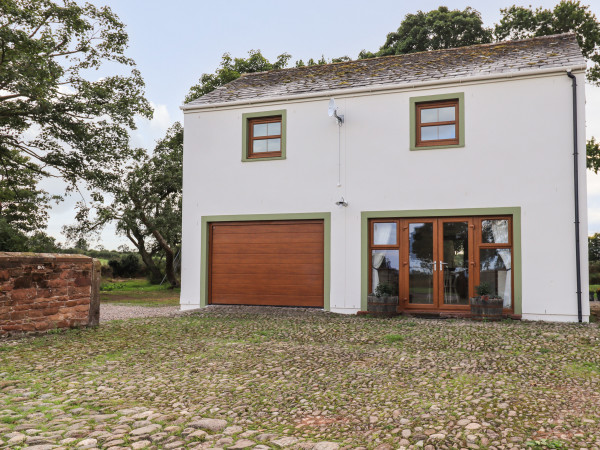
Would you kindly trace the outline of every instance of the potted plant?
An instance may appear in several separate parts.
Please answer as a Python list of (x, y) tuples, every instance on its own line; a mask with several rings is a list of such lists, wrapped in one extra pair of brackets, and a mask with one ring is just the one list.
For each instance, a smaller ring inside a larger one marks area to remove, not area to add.
[(393, 315), (397, 314), (398, 299), (398, 295), (394, 295), (394, 288), (389, 284), (383, 283), (379, 283), (376, 288), (373, 294), (368, 295), (367, 310), (368, 314), (383, 315)]
[(477, 297), (472, 297), (470, 300), (471, 314), (471, 318), (477, 320), (488, 320), (493, 321), (502, 319), (503, 303), (503, 299), (496, 295), (491, 295), (492, 291), (488, 283), (482, 283), (478, 286), (476, 286)]

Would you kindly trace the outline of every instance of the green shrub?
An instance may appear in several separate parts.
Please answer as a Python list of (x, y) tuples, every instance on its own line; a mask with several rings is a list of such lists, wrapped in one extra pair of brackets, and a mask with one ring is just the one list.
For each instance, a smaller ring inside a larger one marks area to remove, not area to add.
[(113, 259), (108, 262), (109, 266), (112, 268), (113, 276), (118, 277), (132, 277), (137, 276), (141, 269), (141, 265), (138, 256), (133, 254), (129, 254), (120, 258), (119, 260)]

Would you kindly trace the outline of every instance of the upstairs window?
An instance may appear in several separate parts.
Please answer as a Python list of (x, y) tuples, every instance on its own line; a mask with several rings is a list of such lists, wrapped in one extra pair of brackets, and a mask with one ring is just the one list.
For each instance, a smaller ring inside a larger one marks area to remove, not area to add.
[(263, 160), (285, 159), (286, 117), (286, 110), (278, 110), (243, 114), (243, 137), (242, 160), (244, 162)]
[(281, 116), (274, 117), (250, 119), (250, 134), (248, 156), (250, 158), (272, 157), (281, 156)]
[(439, 101), (416, 103), (416, 147), (430, 146), (459, 145), (459, 99)]

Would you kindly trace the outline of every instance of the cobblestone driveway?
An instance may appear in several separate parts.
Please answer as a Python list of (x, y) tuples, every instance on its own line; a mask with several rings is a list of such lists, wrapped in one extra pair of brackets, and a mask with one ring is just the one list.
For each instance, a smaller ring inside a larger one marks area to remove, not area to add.
[(29, 339), (0, 342), (0, 448), (45, 450), (55, 448), (206, 448), (259, 449), (287, 447), (317, 450), (363, 447), (385, 450), (404, 448), (600, 448), (600, 335), (598, 325), (515, 323), (482, 324), (459, 320), (381, 319), (341, 316), (313, 310), (228, 307), (214, 308), (199, 313), (167, 318), (150, 318), (108, 322), (93, 330), (76, 330)]

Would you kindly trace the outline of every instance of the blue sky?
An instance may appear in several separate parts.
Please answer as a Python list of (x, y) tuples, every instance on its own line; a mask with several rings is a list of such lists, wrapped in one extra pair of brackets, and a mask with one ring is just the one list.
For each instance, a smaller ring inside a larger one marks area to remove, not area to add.
[[(463, 9), (469, 5), (481, 12), (485, 24), (490, 26), (500, 19), (500, 8), (514, 4), (540, 6), (551, 8), (558, 2), (503, 1), (449, 2), (430, 1), (408, 2), (385, 0), (356, 1), (352, 0), (332, 2), (305, 0), (301, 2), (266, 0), (243, 1), (233, 0), (212, 2), (193, 0), (91, 0), (95, 5), (109, 5), (126, 25), (130, 40), (128, 55), (134, 59), (146, 82), (146, 95), (155, 107), (155, 115), (152, 121), (138, 120), (139, 129), (133, 133), (132, 140), (135, 145), (151, 148), (173, 122), (183, 120), (179, 107), (190, 87), (197, 82), (202, 73), (214, 73), (225, 51), (234, 56), (246, 56), (250, 49), (259, 49), (271, 61), (284, 52), (292, 55), (291, 64), (300, 59), (318, 58), (322, 55), (328, 58), (346, 55), (355, 58), (361, 49), (376, 50), (384, 43), (387, 32), (396, 30), (406, 14), (420, 10), (429, 11), (443, 4), (453, 9)], [(74, 195), (52, 208), (48, 231), (60, 241), (65, 241), (60, 231), (63, 225), (74, 222), (74, 205), (78, 198)], [(600, 175), (588, 174), (588, 203), (590, 219), (589, 232), (600, 232)], [(600, 88), (587, 86), (587, 103), (586, 108), (588, 137), (594, 135), (600, 138)], [(114, 248), (128, 241), (116, 235), (110, 226), (102, 233), (101, 242), (107, 248)], [(49, 181), (42, 185), (52, 193), (63, 193), (61, 182)], [(596, 16), (600, 18), (600, 2), (583, 1), (584, 5), (590, 3)]]

